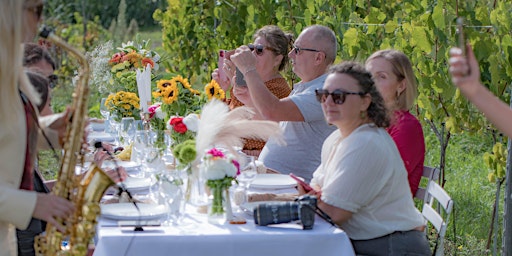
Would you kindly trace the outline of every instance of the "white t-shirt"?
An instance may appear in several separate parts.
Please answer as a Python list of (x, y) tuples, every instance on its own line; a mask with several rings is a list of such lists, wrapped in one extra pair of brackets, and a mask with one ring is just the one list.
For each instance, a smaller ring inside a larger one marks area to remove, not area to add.
[(373, 124), (366, 124), (359, 127), (348, 136), (342, 140), (340, 131), (336, 130), (325, 140), (322, 150), (322, 162), (313, 175), (312, 184), (320, 185), (322, 192), (322, 200), (328, 204), (352, 212), (352, 217), (341, 226), (351, 239), (358, 240), (372, 239), (398, 231), (408, 231), (424, 224), (423, 216), (415, 207), (408, 184), (407, 173), (402, 160), (394, 142), (385, 129), (378, 128)]

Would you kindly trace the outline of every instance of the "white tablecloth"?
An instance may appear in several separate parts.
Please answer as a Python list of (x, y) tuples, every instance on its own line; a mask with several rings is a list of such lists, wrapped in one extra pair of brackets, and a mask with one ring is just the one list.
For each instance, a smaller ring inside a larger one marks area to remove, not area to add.
[(220, 226), (207, 223), (207, 215), (201, 214), (187, 214), (184, 226), (176, 226), (146, 227), (144, 231), (133, 231), (133, 228), (109, 226), (116, 223), (105, 219), (100, 220), (97, 233), (97, 241), (94, 256), (139, 255), (148, 255), (156, 256), (160, 255), (187, 256), (219, 255), (228, 256), (232, 255), (257, 256), (275, 255), (284, 256), (310, 256), (314, 255), (331, 256), (350, 256), (354, 254), (350, 241), (345, 232), (332, 226), (320, 218), (316, 218), (314, 228), (310, 230), (303, 230), (298, 224), (288, 223), (264, 227), (255, 225), (251, 217), (247, 215), (247, 223), (240, 225), (225, 224)]

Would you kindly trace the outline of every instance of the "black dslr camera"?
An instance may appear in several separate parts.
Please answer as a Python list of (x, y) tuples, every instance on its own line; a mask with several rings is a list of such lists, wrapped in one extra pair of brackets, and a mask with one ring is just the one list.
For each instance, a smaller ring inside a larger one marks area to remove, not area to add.
[(294, 202), (266, 203), (259, 204), (254, 209), (254, 220), (256, 225), (264, 226), (274, 224), (285, 223), (298, 220), (303, 227), (304, 230), (309, 230), (313, 228), (315, 217), (315, 210), (317, 207), (317, 200), (316, 196), (308, 195), (303, 195), (295, 200)]

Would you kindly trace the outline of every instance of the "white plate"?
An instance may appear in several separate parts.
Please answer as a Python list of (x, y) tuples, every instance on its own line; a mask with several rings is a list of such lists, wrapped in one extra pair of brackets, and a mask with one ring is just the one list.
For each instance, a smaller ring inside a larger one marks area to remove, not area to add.
[(103, 122), (91, 122), (89, 125), (92, 130), (95, 131), (104, 131), (105, 129), (105, 123)]
[(93, 132), (88, 135), (88, 141), (92, 141), (92, 140), (96, 141), (100, 141), (111, 142), (115, 140), (115, 139), (111, 134), (103, 132)]
[(297, 182), (288, 175), (280, 174), (258, 174), (251, 184), (250, 186), (251, 188), (266, 189), (281, 189), (292, 188), (296, 186)]
[(256, 202), (249, 202), (243, 203), (240, 207), (244, 212), (252, 216), (255, 208), (260, 204), (272, 204), (276, 203), (279, 204), (284, 202), (282, 201), (258, 201)]
[(123, 167), (124, 167), (127, 172), (130, 172), (139, 171), (140, 166), (141, 165), (136, 162), (130, 161), (116, 161), (115, 165), (114, 162), (110, 161), (105, 161), (102, 166), (102, 168), (115, 168), (116, 166)]
[(134, 191), (138, 191), (147, 189), (151, 186), (155, 184), (155, 181), (152, 182), (150, 178), (146, 178), (130, 177), (129, 175), (123, 183), (126, 189), (130, 191), (130, 192)]
[(117, 204), (104, 204), (100, 205), (101, 209), (101, 213), (102, 217), (111, 219), (122, 220), (140, 220), (153, 219), (162, 217), (167, 214), (167, 210), (164, 205), (148, 204), (140, 203), (136, 205), (140, 208), (140, 213), (132, 203), (121, 203)]

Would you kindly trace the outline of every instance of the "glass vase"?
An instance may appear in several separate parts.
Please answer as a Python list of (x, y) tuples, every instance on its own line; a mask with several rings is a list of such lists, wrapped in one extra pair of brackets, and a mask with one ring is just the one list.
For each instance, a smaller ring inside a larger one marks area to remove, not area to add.
[(225, 224), (227, 220), (226, 204), (228, 203), (229, 199), (229, 194), (227, 189), (218, 188), (210, 188), (210, 191), (213, 197), (212, 201), (208, 208), (208, 221), (210, 224), (221, 225)]

